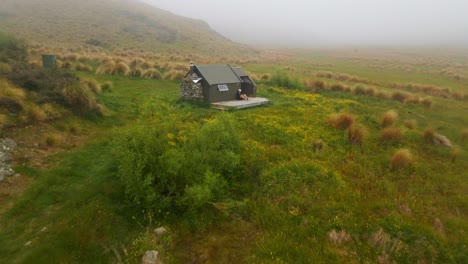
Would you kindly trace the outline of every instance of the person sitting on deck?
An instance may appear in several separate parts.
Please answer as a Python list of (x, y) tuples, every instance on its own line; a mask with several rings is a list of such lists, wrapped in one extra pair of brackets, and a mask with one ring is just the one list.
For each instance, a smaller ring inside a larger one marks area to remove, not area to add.
[(238, 91), (236, 95), (236, 99), (239, 100), (248, 100), (248, 98), (246, 94), (241, 92), (243, 91), (240, 89), (238, 89)]

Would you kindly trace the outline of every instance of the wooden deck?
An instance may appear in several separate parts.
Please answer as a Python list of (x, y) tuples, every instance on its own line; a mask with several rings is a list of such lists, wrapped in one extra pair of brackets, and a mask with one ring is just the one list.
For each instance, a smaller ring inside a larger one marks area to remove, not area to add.
[(236, 109), (240, 109), (257, 106), (269, 104), (269, 100), (265, 98), (257, 97), (252, 97), (248, 99), (250, 100), (240, 100), (224, 101), (213, 103), (211, 104), (213, 108), (220, 110)]

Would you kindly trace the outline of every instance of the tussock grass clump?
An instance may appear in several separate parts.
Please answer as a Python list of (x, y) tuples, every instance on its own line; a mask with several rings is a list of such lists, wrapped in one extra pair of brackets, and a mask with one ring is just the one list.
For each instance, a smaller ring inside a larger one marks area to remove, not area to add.
[(366, 89), (365, 90), (365, 94), (369, 96), (375, 96), (377, 92), (375, 88), (371, 87), (370, 87)]
[(47, 120), (47, 114), (39, 107), (35, 105), (30, 107), (27, 113), (28, 113), (28, 118), (31, 122), (38, 123)]
[(382, 129), (382, 131), (380, 133), (380, 139), (383, 141), (399, 141), (402, 137), (402, 131), (400, 128), (394, 127), (389, 127)]
[(95, 97), (89, 89), (87, 85), (81, 84), (73, 85), (69, 86), (64, 89), (63, 94), (66, 99), (74, 111), (78, 112), (80, 115), (84, 115), (86, 113), (94, 111), (96, 109), (97, 105)]
[(334, 84), (330, 86), (330, 90), (335, 91), (344, 91), (345, 89), (343, 85), (341, 84)]
[(75, 70), (80, 71), (92, 71), (92, 67), (88, 65), (81, 63), (80, 63), (75, 66)]
[(417, 127), (417, 123), (416, 120), (412, 119), (410, 120), (405, 120), (404, 124), (406, 128), (413, 130), (414, 129)]
[(141, 77), (143, 75), (144, 71), (142, 68), (138, 67), (131, 69), (129, 73), (128, 74), (129, 76), (136, 77)]
[(130, 68), (125, 62), (121, 61), (116, 63), (113, 69), (113, 74), (128, 75), (130, 71)]
[(90, 90), (91, 91), (96, 94), (98, 94), (102, 92), (102, 88), (99, 84), (95, 79), (85, 79), (81, 82), (85, 85), (87, 85)]
[(412, 97), (411, 96), (410, 94), (398, 91), (394, 92), (393, 91), (391, 98), (394, 100), (399, 101), (403, 103), (407, 101), (407, 100)]
[(181, 71), (177, 70), (170, 70), (163, 75), (163, 79), (170, 80), (180, 80), (185, 76), (186, 72)]
[(389, 93), (382, 91), (378, 91), (375, 96), (379, 98), (386, 99), (390, 99), (391, 97)]
[(464, 141), (468, 139), (468, 128), (464, 129), (463, 129), (460, 136), (462, 141)]
[(148, 70), (143, 73), (142, 77), (146, 79), (158, 79), (156, 80), (162, 79), (162, 75), (161, 74), (158, 70), (153, 68)]
[(428, 98), (425, 98), (421, 100), (421, 104), (429, 108), (431, 107), (433, 103), (432, 99)]
[(111, 81), (108, 81), (104, 82), (101, 86), (102, 91), (111, 91), (113, 88), (113, 83)]
[(395, 110), (391, 110), (384, 113), (384, 114), (382, 118), (381, 124), (381, 128), (385, 128), (391, 126), (395, 123), (398, 118), (398, 114)]
[(326, 121), (328, 124), (336, 128), (341, 129), (347, 129), (353, 125), (355, 121), (355, 117), (353, 115), (346, 113), (341, 113), (339, 114), (335, 114), (328, 117)]
[(73, 63), (69, 61), (64, 61), (60, 64), (57, 64), (57, 66), (61, 65), (59, 66), (63, 69), (72, 69), (73, 67)]
[(366, 93), (366, 89), (362, 86), (359, 85), (354, 88), (354, 93), (358, 95), (365, 95)]
[(363, 142), (367, 134), (367, 133), (366, 129), (362, 126), (361, 126), (354, 124), (352, 126), (348, 128), (347, 133), (348, 137), (348, 141), (353, 145), (361, 145)]
[(113, 60), (104, 62), (104, 64), (100, 65), (96, 70), (96, 74), (99, 75), (112, 75), (114, 71), (116, 64)]
[(392, 168), (397, 169), (406, 167), (412, 164), (413, 162), (413, 158), (409, 150), (407, 149), (400, 149), (392, 156), (391, 161)]
[(54, 133), (50, 133), (45, 135), (44, 142), (46, 146), (51, 147), (57, 145), (61, 140), (62, 139), (60, 135)]

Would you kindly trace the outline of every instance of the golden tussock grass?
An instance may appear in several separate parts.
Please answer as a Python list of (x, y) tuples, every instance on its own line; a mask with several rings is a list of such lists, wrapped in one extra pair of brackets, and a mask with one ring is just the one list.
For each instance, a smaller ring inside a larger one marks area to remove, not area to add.
[(391, 164), (392, 168), (397, 169), (406, 167), (412, 164), (413, 162), (413, 158), (409, 150), (407, 149), (400, 149), (392, 156), (391, 160)]
[(79, 64), (75, 65), (75, 70), (78, 71), (92, 71), (92, 67), (88, 65), (81, 63), (77, 63)]
[(141, 67), (138, 66), (138, 67), (131, 69), (129, 73), (128, 72), (128, 76), (137, 77), (141, 77), (143, 75), (144, 71)]
[(113, 74), (113, 71), (116, 64), (113, 60), (110, 60), (105, 62), (96, 69), (96, 74), (99, 75), (109, 75)]
[(384, 114), (382, 118), (381, 124), (381, 128), (385, 128), (391, 126), (397, 121), (398, 117), (398, 113), (394, 110), (390, 110), (385, 113)]
[(143, 74), (142, 77), (146, 79), (158, 79), (156, 80), (162, 79), (162, 76), (160, 72), (156, 69), (148, 69), (150, 70), (146, 70)]
[(353, 145), (361, 145), (367, 135), (367, 131), (364, 127), (359, 125), (354, 124), (348, 128), (347, 133), (349, 143), (350, 143)]
[(412, 130), (416, 128), (417, 127), (417, 123), (416, 120), (412, 119), (410, 120), (405, 120), (404, 125), (407, 128)]
[(385, 141), (397, 141), (401, 140), (402, 136), (402, 131), (400, 128), (394, 127), (388, 127), (383, 129), (382, 129), (380, 133), (380, 140)]
[(326, 122), (330, 125), (336, 128), (341, 129), (346, 129), (350, 127), (354, 124), (355, 120), (355, 118), (353, 115), (346, 113), (341, 113), (339, 114), (335, 114), (328, 117), (327, 116)]
[(163, 75), (163, 79), (170, 80), (181, 80), (186, 74), (186, 72), (185, 71), (171, 70), (170, 70)]
[(94, 79), (84, 79), (80, 81), (89, 88), (89, 90), (96, 94), (98, 94), (102, 92), (102, 88), (100, 84)]
[(116, 63), (113, 69), (113, 74), (126, 75), (128, 75), (130, 71), (130, 67), (123, 61), (120, 61)]
[(38, 106), (34, 105), (29, 108), (27, 112), (28, 116), (28, 119), (32, 122), (37, 123), (42, 122), (47, 120), (47, 114)]

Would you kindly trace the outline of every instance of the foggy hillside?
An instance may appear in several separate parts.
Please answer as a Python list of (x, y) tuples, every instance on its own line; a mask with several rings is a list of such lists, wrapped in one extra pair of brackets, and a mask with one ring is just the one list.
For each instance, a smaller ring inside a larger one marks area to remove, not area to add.
[(229, 40), (216, 32), (204, 21), (175, 15), (171, 13), (138, 1), (120, 0), (77, 1), (71, 0), (1, 0), (0, 5), (0, 30), (13, 33), (33, 43), (52, 47), (64, 45), (70, 47), (87, 44), (111, 48), (138, 48), (155, 51), (164, 49), (195, 50), (199, 52), (224, 52), (224, 50), (238, 51), (247, 48)]

